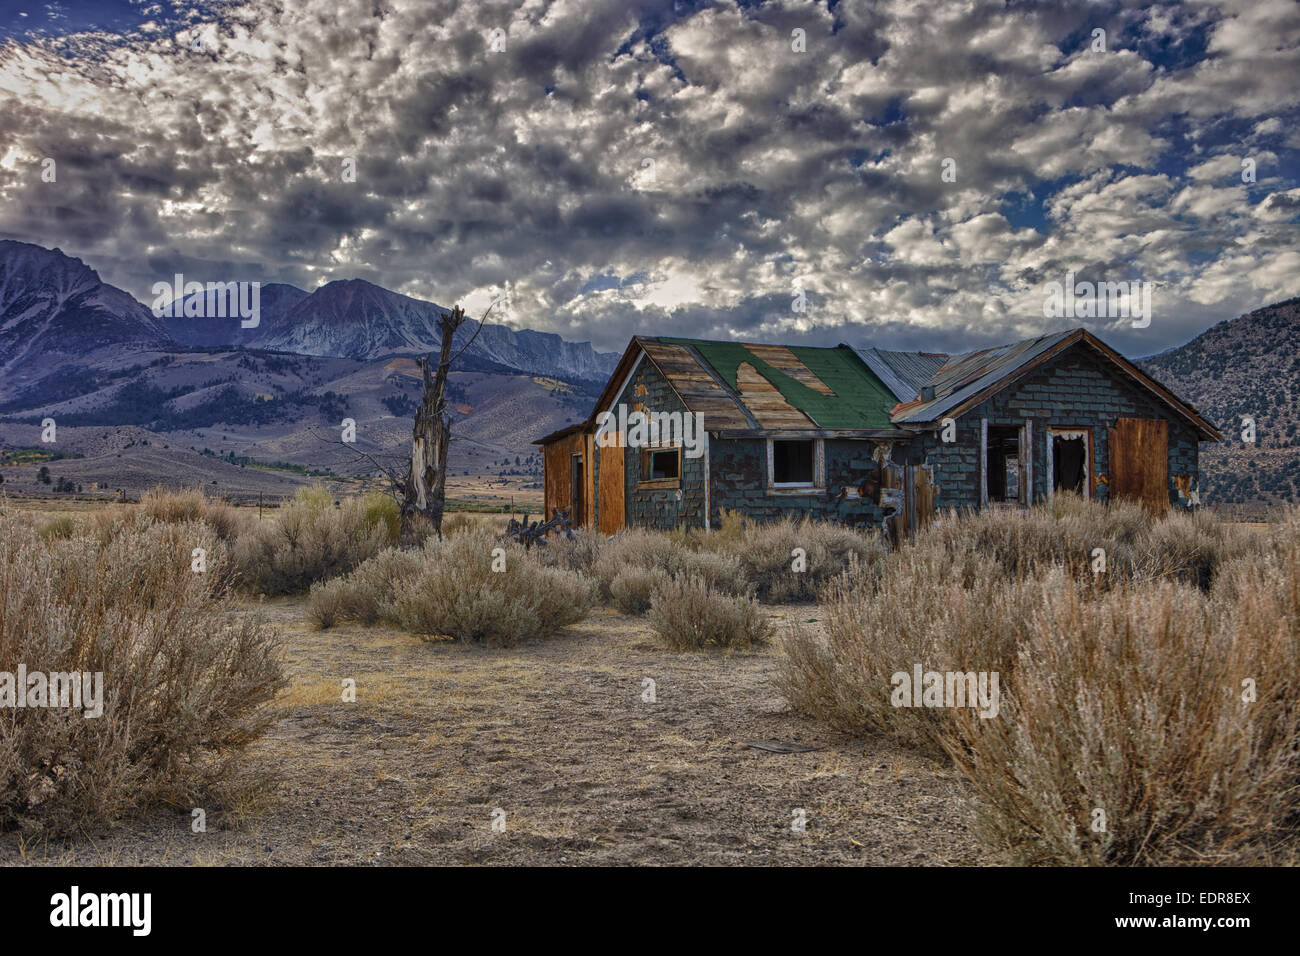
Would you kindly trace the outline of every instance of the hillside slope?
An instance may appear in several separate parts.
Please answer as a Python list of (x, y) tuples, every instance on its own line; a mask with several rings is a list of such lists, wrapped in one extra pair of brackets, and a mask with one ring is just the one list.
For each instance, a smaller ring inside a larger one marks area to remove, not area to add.
[[(1202, 496), (1206, 502), (1275, 504), (1300, 501), (1300, 298), (1293, 298), (1216, 325), (1183, 346), (1139, 363), (1154, 376), (1191, 402), (1223, 431), (1225, 443), (1219, 446), (1202, 445)], [(1253, 446), (1242, 441), (1242, 417), (1253, 416), (1256, 428), (1256, 442)]]

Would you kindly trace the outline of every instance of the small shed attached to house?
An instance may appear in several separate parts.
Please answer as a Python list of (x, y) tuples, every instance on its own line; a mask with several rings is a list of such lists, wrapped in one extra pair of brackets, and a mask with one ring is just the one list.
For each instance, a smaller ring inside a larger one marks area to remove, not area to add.
[(1155, 510), (1196, 501), (1199, 442), (1221, 440), (1218, 431), (1186, 403), (1088, 332), (1079, 329), (956, 356), (852, 347), (816, 348), (639, 336), (631, 341), (587, 420), (543, 437), (546, 518), (566, 510), (577, 524), (613, 533), (628, 525), (662, 528), (716, 526), (723, 511), (736, 510), (763, 521), (791, 515), (880, 528), (895, 538), (927, 522), (937, 510), (1025, 506), (1063, 490), (1094, 498), (1131, 497)]

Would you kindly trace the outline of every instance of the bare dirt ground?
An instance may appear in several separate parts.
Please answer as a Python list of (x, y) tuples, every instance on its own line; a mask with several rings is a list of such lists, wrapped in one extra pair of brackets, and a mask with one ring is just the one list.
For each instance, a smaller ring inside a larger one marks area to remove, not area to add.
[[(14, 833), (0, 836), (0, 863), (221, 865), (568, 864), (854, 864), (927, 865), (988, 863), (970, 833), (970, 794), (953, 770), (900, 750), (886, 741), (849, 739), (792, 715), (771, 685), (780, 643), (745, 653), (676, 654), (657, 647), (643, 621), (606, 610), (548, 639), (505, 650), (427, 641), (383, 627), (344, 626), (319, 633), (306, 622), (301, 598), (260, 605), (285, 636), (291, 686), (277, 702), (279, 723), (249, 752), (245, 783), (207, 808), (207, 833), (191, 833), (189, 807), (157, 809), (106, 832), (69, 842), (23, 844)], [(783, 754), (751, 749), (742, 742), (766, 739), (817, 747), (815, 752)], [(781, 622), (816, 620), (816, 606), (771, 608)], [(342, 702), (343, 679), (356, 680), (356, 703)], [(802, 834), (791, 828), (799, 809), (808, 822)], [(654, 681), (655, 702), (646, 701), (646, 679)]]

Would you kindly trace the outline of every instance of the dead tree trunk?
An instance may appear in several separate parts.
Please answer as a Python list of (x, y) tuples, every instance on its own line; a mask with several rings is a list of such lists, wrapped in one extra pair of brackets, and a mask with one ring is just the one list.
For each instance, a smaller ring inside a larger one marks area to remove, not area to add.
[(414, 422), (410, 467), (403, 490), (402, 515), (403, 526), (408, 527), (411, 515), (419, 515), (429, 522), (433, 530), (440, 535), (445, 503), (446, 466), (450, 441), (451, 419), (446, 410), (444, 395), (448, 377), (453, 360), (452, 351), (453, 337), (465, 320), (465, 312), (459, 306), (440, 318), (438, 323), (441, 339), (436, 368), (432, 368), (432, 355), (419, 360), (423, 381), (423, 397)]

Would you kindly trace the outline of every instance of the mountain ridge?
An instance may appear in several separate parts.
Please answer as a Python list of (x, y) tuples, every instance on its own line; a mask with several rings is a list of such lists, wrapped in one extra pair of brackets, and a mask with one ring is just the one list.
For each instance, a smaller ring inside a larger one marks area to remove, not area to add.
[[(244, 328), (237, 319), (185, 318), (183, 305), (195, 295), (170, 304), (173, 317), (159, 317), (124, 290), (105, 283), (92, 267), (60, 250), (11, 240), (0, 241), (0, 370), (12, 374), (41, 352), (72, 358), (106, 345), (158, 345), (169, 342), (182, 346), (251, 348), (327, 357), (363, 359), (426, 353), (438, 349), (437, 320), (448, 311), (442, 306), (397, 293), (362, 279), (336, 279), (311, 292), (285, 283), (267, 283), (259, 288), (260, 322), (255, 328)], [(488, 323), (464, 355), (470, 366), (602, 383), (617, 362), (618, 354), (597, 352), (589, 342), (571, 342), (555, 334)], [(458, 334), (457, 345), (466, 345), (477, 323), (468, 322)]]

